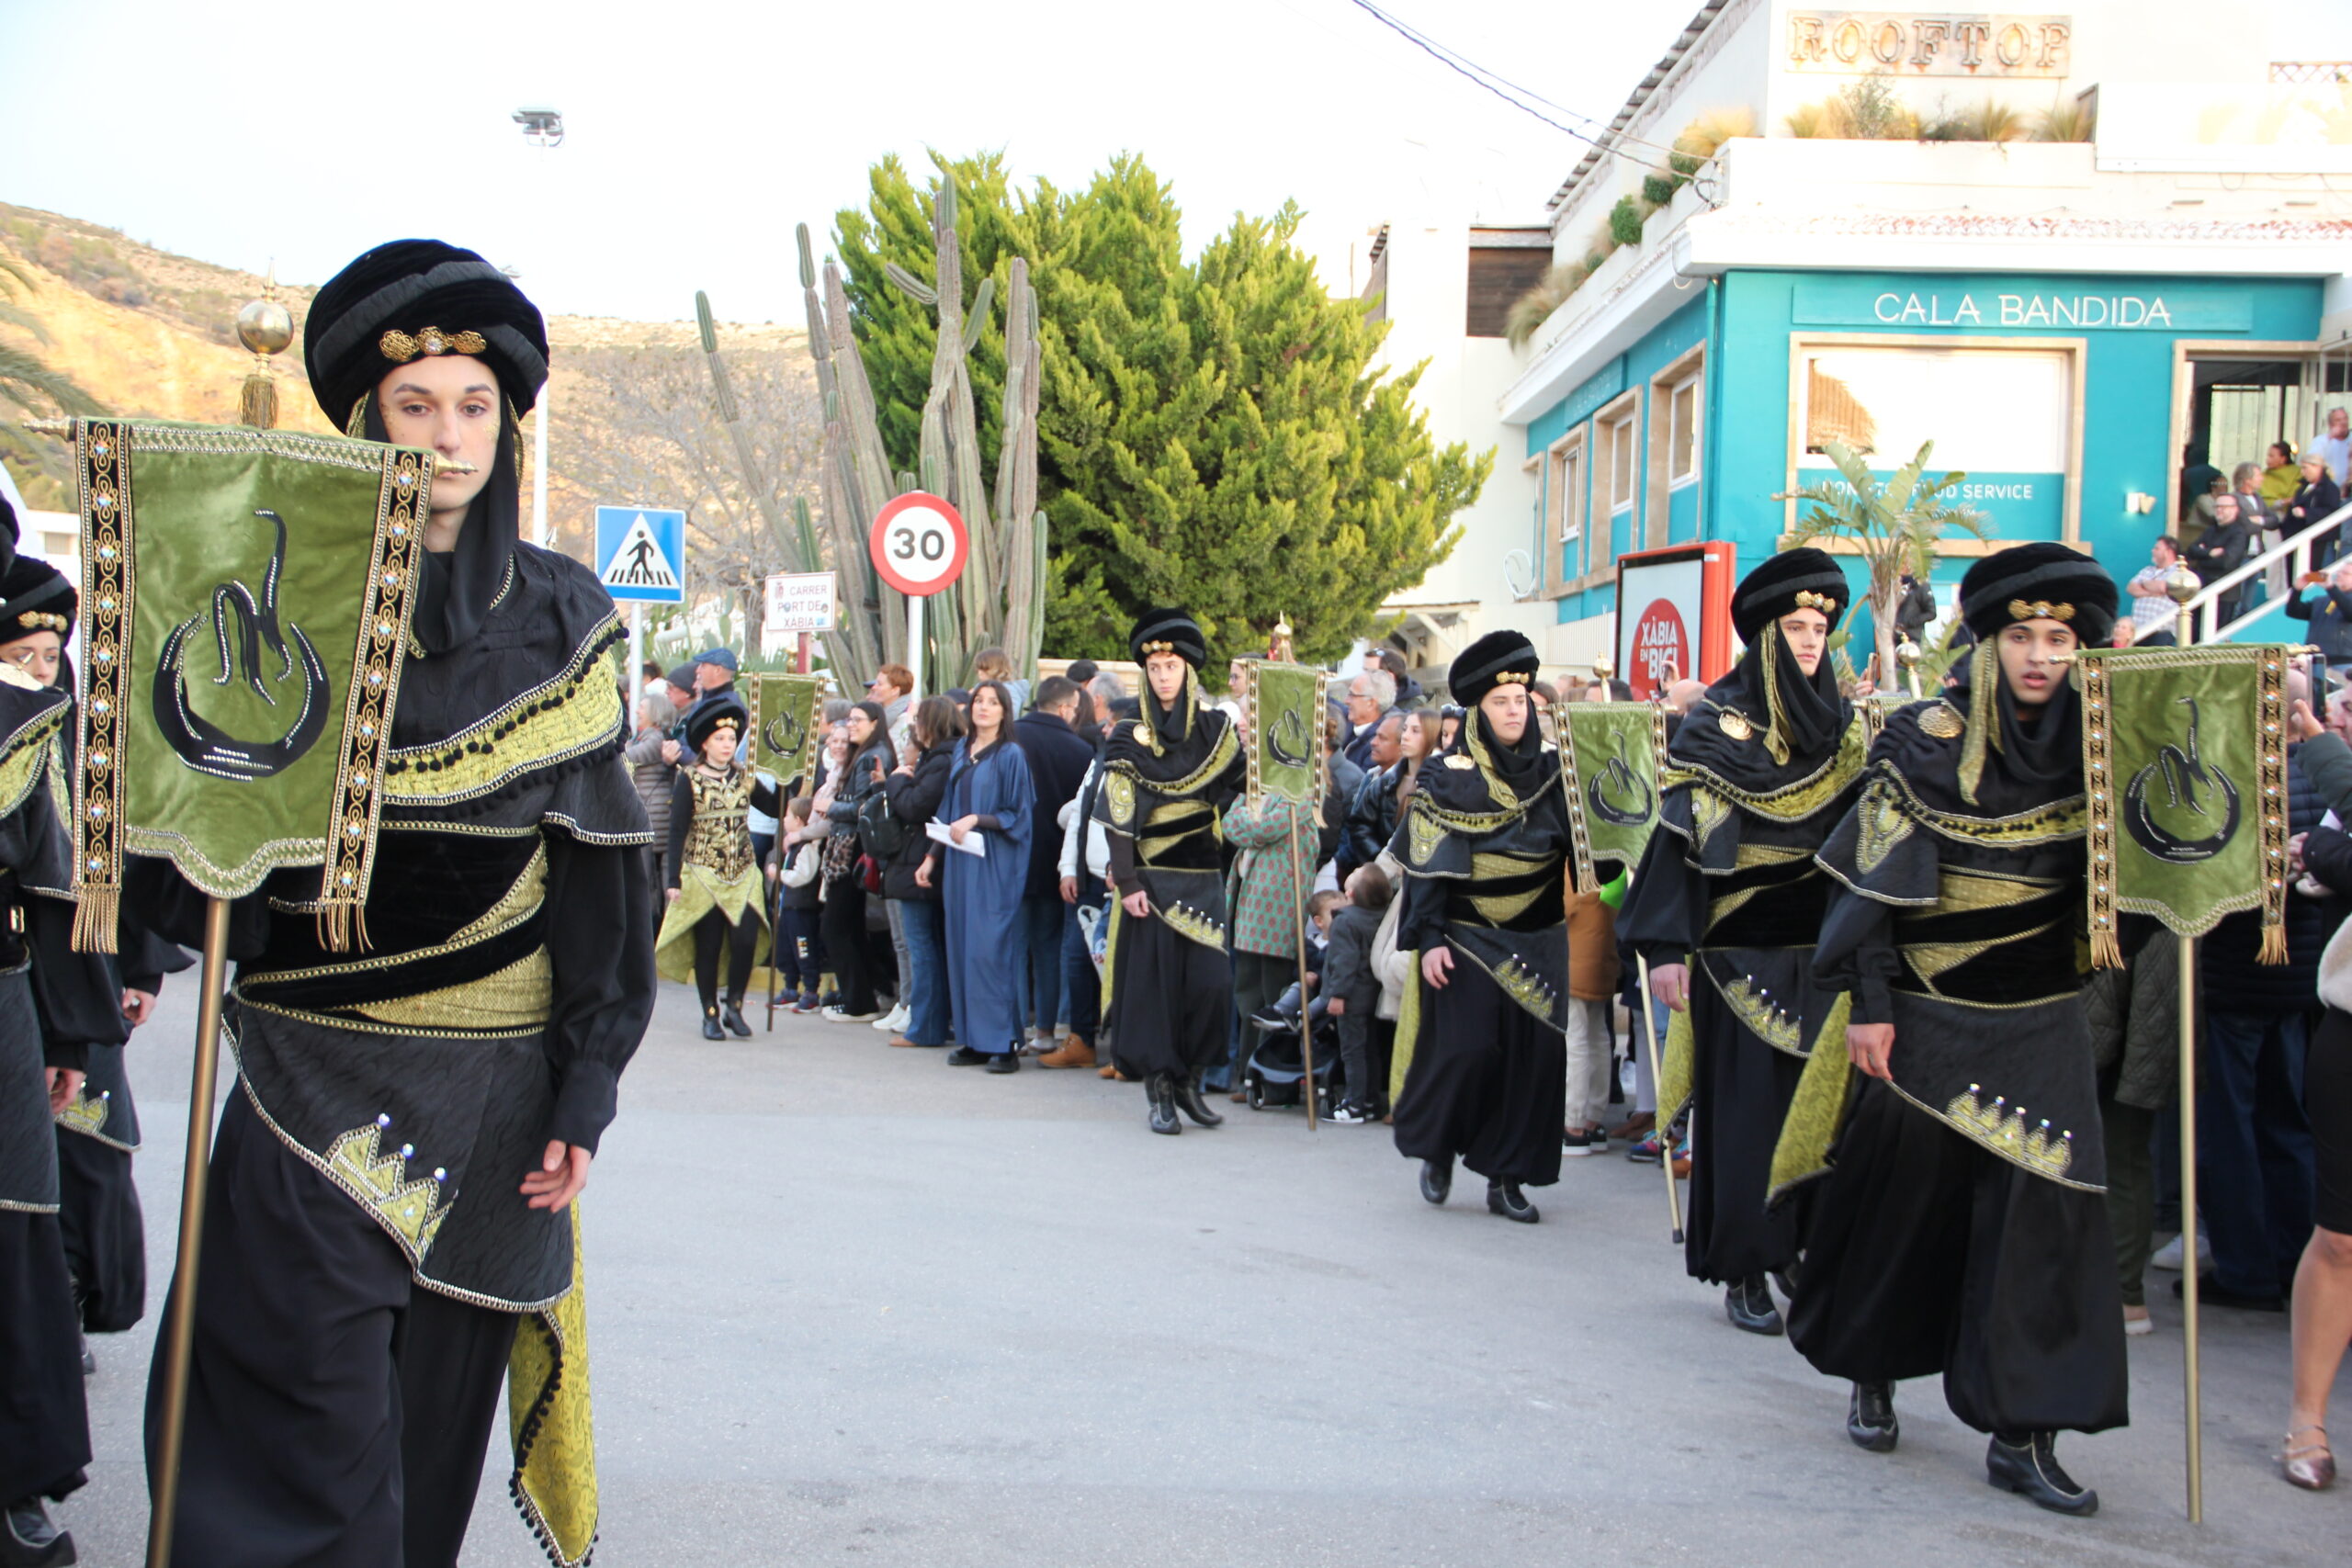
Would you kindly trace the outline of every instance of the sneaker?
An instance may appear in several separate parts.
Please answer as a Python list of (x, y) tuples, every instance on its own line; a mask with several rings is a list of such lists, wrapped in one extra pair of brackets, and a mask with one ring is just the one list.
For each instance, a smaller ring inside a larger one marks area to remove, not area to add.
[(1368, 1124), (1378, 1119), (1371, 1109), (1352, 1102), (1344, 1102), (1330, 1113), (1329, 1120), (1338, 1124), (1351, 1125)]
[(2123, 1330), (2126, 1335), (2135, 1337), (2151, 1335), (2154, 1331), (2153, 1320), (2146, 1307), (2126, 1304), (2123, 1308)]
[(790, 1010), (795, 1014), (806, 1015), (820, 1010), (820, 1001), (814, 993), (804, 993), (791, 1005)]
[(1598, 1129), (1585, 1130), (1563, 1129), (1563, 1157), (1583, 1157), (1607, 1150), (1606, 1134)]
[(848, 1012), (843, 1006), (836, 1005), (823, 1009), (821, 1016), (826, 1021), (840, 1022), (870, 1022), (878, 1015), (873, 1010), (856, 1013)]
[(894, 1008), (874, 1021), (871, 1026), (878, 1031), (888, 1032), (899, 1032), (903, 1031), (910, 1020), (910, 1010), (901, 1005)]
[(1647, 1164), (1657, 1164), (1661, 1158), (1660, 1144), (1657, 1133), (1653, 1133), (1629, 1146), (1625, 1156), (1631, 1162)]
[[(2182, 1272), (2184, 1261), (2183, 1236), (2177, 1235), (2151, 1258), (2151, 1267), (2175, 1272)], [(2199, 1269), (2210, 1269), (2212, 1259), (2209, 1238), (2200, 1224), (2197, 1237), (2197, 1255)]]

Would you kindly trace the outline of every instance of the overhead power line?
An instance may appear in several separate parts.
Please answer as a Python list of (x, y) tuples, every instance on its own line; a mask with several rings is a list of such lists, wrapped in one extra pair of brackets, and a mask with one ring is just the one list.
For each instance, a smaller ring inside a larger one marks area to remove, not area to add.
[(1456, 73), (1523, 113), (1603, 152), (1627, 159), (1643, 167), (1655, 167), (1620, 144), (1629, 143), (1651, 149), (1663, 160), (1672, 150), (1621, 131), (1611, 134), (1604, 126), (1601, 137), (1560, 122), (1534, 106), (1539, 104), (1591, 125), (1601, 126), (1602, 121), (1555, 103), (1505, 78), (1420, 32), (1366, 0), (1351, 0), (1351, 4)]

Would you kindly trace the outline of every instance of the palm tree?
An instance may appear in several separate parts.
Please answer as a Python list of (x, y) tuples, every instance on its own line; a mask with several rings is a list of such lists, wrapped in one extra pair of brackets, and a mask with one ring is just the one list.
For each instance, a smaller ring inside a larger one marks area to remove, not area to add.
[(1991, 536), (1992, 528), (1983, 514), (1951, 499), (1966, 476), (1954, 470), (1931, 479), (1926, 472), (1934, 443), (1924, 443), (1911, 461), (1883, 482), (1874, 477), (1864, 453), (1832, 439), (1824, 443), (1824, 451), (1839, 471), (1840, 479), (1806, 486), (1775, 499), (1792, 499), (1810, 503), (1790, 537), (1792, 545), (1813, 544), (1824, 539), (1849, 538), (1868, 565), (1871, 607), (1881, 682), (1891, 682), (1894, 670), (1894, 609), (1905, 570), (1923, 579), (1933, 566), (1938, 544), (1952, 529), (1981, 540)]
[[(68, 376), (51, 367), (38, 354), (0, 344), (0, 398), (28, 411), (53, 409), (68, 414), (99, 414), (104, 408)], [(37, 318), (7, 300), (7, 296), (32, 289), (33, 278), (15, 259), (0, 254), (0, 321), (22, 329), (45, 344), (51, 338)]]

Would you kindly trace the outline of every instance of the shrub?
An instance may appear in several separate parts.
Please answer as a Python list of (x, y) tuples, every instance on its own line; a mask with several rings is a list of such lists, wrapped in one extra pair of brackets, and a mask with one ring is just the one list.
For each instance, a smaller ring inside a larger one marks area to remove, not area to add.
[(1641, 239), (1644, 215), (1635, 197), (1630, 194), (1621, 197), (1609, 212), (1608, 224), (1611, 236), (1620, 245), (1638, 244)]
[(1684, 180), (1661, 175), (1652, 174), (1644, 178), (1642, 189), (1643, 199), (1654, 209), (1668, 205)]

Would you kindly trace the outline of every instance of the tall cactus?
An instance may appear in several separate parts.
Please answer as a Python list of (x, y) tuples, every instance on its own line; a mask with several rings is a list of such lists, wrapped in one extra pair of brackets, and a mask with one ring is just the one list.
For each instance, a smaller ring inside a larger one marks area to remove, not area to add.
[[(1013, 259), (1004, 299), (1006, 373), (994, 485), (986, 479), (968, 361), (996, 309), (995, 279), (983, 279), (967, 312), (953, 177), (944, 166), (933, 205), (933, 274), (928, 283), (892, 263), (885, 268), (890, 285), (938, 313), (938, 333), (914, 473), (893, 473), (880, 434), (874, 391), (857, 346), (846, 289), (837, 262), (816, 265), (808, 225), (797, 226), (797, 239), (809, 344), (824, 410), (825, 446), (820, 485), (822, 529), (811, 520), (806, 500), (795, 502), (795, 529), (788, 533), (766, 500), (770, 525), (789, 556), (814, 558), (820, 548), (842, 578), (846, 626), (827, 646), (833, 665), (863, 682), (880, 662), (905, 660), (906, 600), (873, 572), (865, 546), (874, 517), (891, 497), (921, 488), (954, 504), (971, 536), (965, 570), (955, 588), (932, 597), (926, 610), (926, 638), (935, 652), (926, 662), (934, 690), (962, 682), (980, 647), (1002, 646), (1020, 673), (1034, 676), (1042, 635), (1048, 521), (1037, 508), (1037, 414), (1042, 371), (1037, 304), (1025, 259)], [(705, 346), (723, 412), (752, 487), (763, 497), (748, 434), (741, 432), (702, 298)]]

